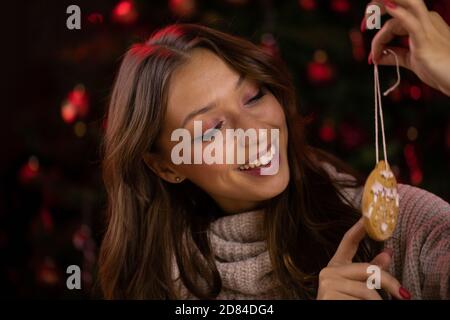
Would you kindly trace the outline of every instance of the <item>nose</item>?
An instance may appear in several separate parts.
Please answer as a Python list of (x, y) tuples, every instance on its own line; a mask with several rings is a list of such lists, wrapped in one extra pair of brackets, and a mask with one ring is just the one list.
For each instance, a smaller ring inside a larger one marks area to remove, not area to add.
[(270, 147), (271, 136), (271, 132), (270, 127), (259, 121), (248, 117), (241, 117), (237, 123), (236, 128), (238, 134), (236, 135), (237, 141), (235, 141), (236, 145), (236, 149), (240, 149), (241, 151), (245, 153), (246, 162), (251, 162), (255, 160), (268, 151)]
[(260, 128), (264, 128), (264, 125), (259, 117), (252, 114), (241, 107), (238, 106), (229, 112), (229, 123), (229, 127), (235, 129), (235, 130), (240, 129), (244, 131), (251, 130), (257, 130)]

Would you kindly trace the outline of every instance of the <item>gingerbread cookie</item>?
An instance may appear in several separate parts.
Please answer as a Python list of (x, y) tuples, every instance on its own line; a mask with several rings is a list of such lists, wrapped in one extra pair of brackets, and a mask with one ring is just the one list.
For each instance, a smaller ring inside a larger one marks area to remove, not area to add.
[(399, 207), (399, 196), (397, 190), (397, 183), (394, 175), (389, 166), (386, 162), (381, 160), (377, 164), (375, 168), (366, 180), (362, 201), (362, 213), (364, 217), (365, 228), (369, 236), (373, 239), (379, 241), (383, 241), (389, 238), (394, 231), (397, 222)]

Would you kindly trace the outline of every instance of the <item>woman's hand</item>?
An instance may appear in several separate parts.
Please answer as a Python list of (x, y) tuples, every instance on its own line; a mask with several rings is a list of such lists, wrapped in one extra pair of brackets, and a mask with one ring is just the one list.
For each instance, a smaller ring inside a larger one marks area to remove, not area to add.
[(410, 299), (410, 295), (393, 276), (389, 274), (386, 270), (391, 261), (391, 256), (388, 251), (384, 251), (375, 257), (371, 263), (353, 263), (352, 260), (358, 249), (360, 241), (364, 238), (365, 234), (364, 224), (361, 218), (353, 227), (346, 232), (335, 254), (326, 268), (322, 269), (319, 275), (319, 286), (317, 299), (322, 300), (348, 300), (357, 300), (361, 299), (366, 300), (381, 300), (381, 297), (375, 289), (370, 289), (367, 285), (367, 280), (369, 276), (368, 269), (369, 265), (377, 265), (381, 270), (381, 288), (390, 293), (394, 297), (401, 300)]
[[(450, 28), (437, 12), (428, 11), (422, 0), (385, 0), (383, 11), (394, 17), (387, 21), (373, 39), (371, 54), (368, 60), (372, 59), (375, 63), (382, 65), (395, 65), (395, 58), (391, 55), (384, 55), (383, 51), (387, 48), (391, 49), (397, 54), (400, 65), (411, 70), (424, 82), (450, 96)], [(396, 47), (388, 47), (388, 45), (396, 36), (409, 36), (409, 49)], [(374, 1), (370, 4), (378, 4), (379, 2)]]

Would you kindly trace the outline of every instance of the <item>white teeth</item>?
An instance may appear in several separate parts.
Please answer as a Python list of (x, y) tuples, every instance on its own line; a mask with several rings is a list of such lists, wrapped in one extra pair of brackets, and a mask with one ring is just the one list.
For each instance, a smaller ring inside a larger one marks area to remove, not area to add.
[(272, 156), (269, 155), (271, 154), (265, 154), (267, 155), (263, 155), (260, 159), (261, 163), (264, 165), (268, 164), (270, 161), (272, 157)]
[(251, 162), (247, 165), (242, 165), (238, 168), (241, 170), (247, 170), (250, 168), (254, 168), (258, 167), (262, 165), (266, 165), (272, 160), (274, 155), (275, 155), (275, 147), (272, 145), (270, 149), (267, 153), (263, 155), (258, 159), (255, 160)]
[(274, 147), (272, 145), (270, 149), (266, 154), (262, 155), (259, 159), (258, 158), (255, 162), (259, 163), (259, 165), (265, 165), (269, 163), (272, 159), (275, 153), (274, 151)]

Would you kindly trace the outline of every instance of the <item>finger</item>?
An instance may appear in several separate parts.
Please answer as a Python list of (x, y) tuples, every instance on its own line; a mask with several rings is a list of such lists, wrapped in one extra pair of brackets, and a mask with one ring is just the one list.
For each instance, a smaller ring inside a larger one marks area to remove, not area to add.
[(380, 268), (387, 271), (390, 264), (392, 259), (391, 256), (392, 256), (391, 251), (385, 250), (384, 251), (377, 255), (370, 263), (370, 264), (379, 266)]
[[(386, 49), (389, 49), (393, 51), (397, 56), (398, 62), (400, 66), (409, 69), (411, 69), (411, 58), (410, 50), (405, 48), (395, 47), (386, 47)], [(382, 54), (378, 59), (376, 62), (380, 65), (391, 66), (395, 66), (396, 64), (395, 56), (392, 54)]]
[(358, 222), (349, 229), (344, 235), (334, 255), (330, 261), (329, 266), (337, 265), (342, 264), (351, 263), (353, 258), (357, 251), (359, 246), (360, 241), (363, 239), (366, 233), (365, 231), (363, 217)]
[[(353, 264), (344, 265), (334, 268), (328, 272), (333, 272), (337, 277), (341, 276), (350, 280), (361, 281), (367, 281), (368, 277), (374, 273), (369, 269), (372, 265), (368, 263), (351, 263)], [(384, 290), (388, 292), (397, 299), (406, 300), (400, 293), (400, 289), (402, 287), (399, 281), (389, 273), (385, 271), (380, 268), (380, 285)]]
[(407, 9), (423, 22), (428, 19), (428, 10), (425, 4), (422, 0), (391, 0), (393, 3), (401, 6), (406, 9)]
[(448, 25), (445, 21), (440, 14), (434, 11), (430, 11), (429, 13), (430, 17), (430, 20), (432, 24), (436, 30), (443, 30), (448, 29), (449, 26)]
[(334, 290), (335, 290), (343, 294), (349, 295), (359, 299), (370, 300), (382, 300), (381, 296), (377, 292), (376, 290), (368, 288), (365, 282), (350, 280), (343, 278), (335, 279), (333, 281)]
[[(351, 280), (360, 281), (366, 281), (367, 279), (372, 273), (369, 268), (374, 264), (366, 263), (352, 263), (350, 264), (336, 267), (328, 269), (328, 276), (337, 278), (338, 277), (343, 277)], [(381, 269), (381, 267), (379, 272), (383, 272)]]
[(405, 297), (401, 295), (401, 290), (404, 290), (399, 281), (389, 273), (385, 271), (381, 270), (381, 286), (384, 290), (388, 292), (394, 297), (401, 300), (405, 300)]
[(409, 11), (403, 7), (399, 6), (394, 7), (386, 6), (386, 9), (389, 14), (400, 21), (402, 25), (407, 31), (411, 39), (418, 45), (422, 44), (424, 39), (424, 29), (422, 24), (420, 20)]
[(397, 19), (389, 19), (384, 25), (376, 34), (372, 41), (371, 48), (372, 58), (374, 62), (378, 63), (378, 60), (381, 56), (383, 51), (388, 44), (395, 38), (399, 36), (404, 36), (408, 35), (407, 30), (403, 27), (401, 22)]

